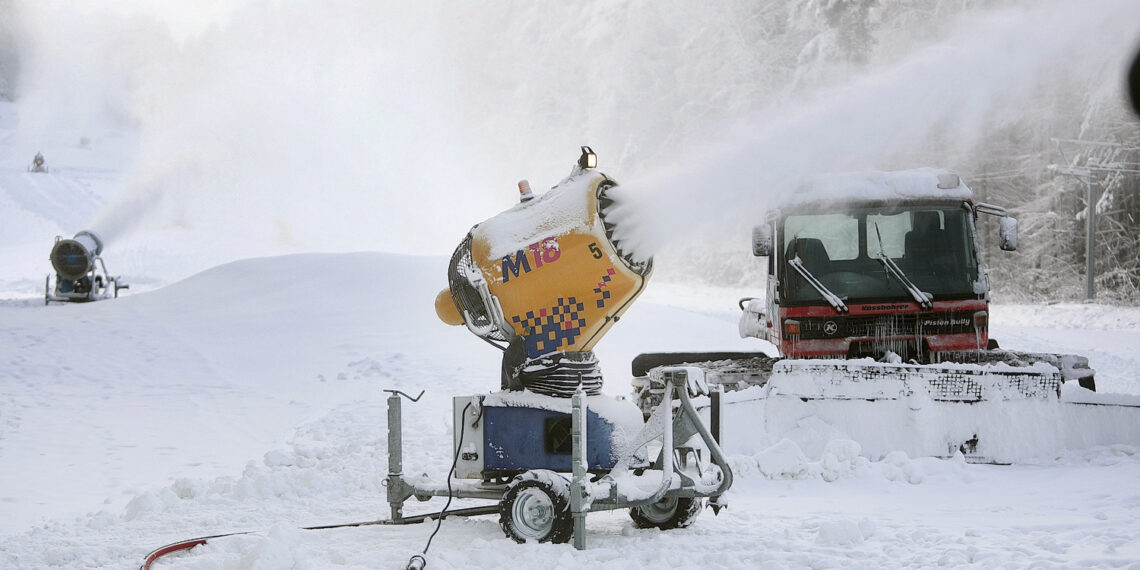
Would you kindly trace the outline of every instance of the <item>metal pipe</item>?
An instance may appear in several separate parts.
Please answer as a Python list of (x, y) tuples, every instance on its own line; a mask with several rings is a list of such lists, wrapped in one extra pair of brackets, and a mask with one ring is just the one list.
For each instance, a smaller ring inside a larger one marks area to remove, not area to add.
[[(709, 495), (716, 498), (725, 492), (732, 486), (733, 474), (727, 460), (719, 446), (702, 422), (694, 421), (693, 426), (707, 446), (711, 456), (711, 461), (720, 468), (723, 478), (717, 490)], [(684, 387), (678, 385), (677, 390), (682, 414), (688, 414), (694, 418), (699, 418)]]
[(1092, 302), (1095, 298), (1095, 238), (1097, 219), (1096, 209), (1097, 193), (1095, 189), (1096, 184), (1092, 177), (1085, 178), (1087, 189), (1087, 202), (1088, 206), (1086, 220), (1086, 299)]
[(578, 550), (585, 550), (585, 518), (587, 510), (585, 506), (584, 494), (586, 471), (584, 463), (585, 459), (586, 427), (585, 416), (584, 393), (580, 388), (572, 397), (572, 476), (570, 494), (570, 504), (573, 523), (573, 545)]
[(637, 506), (656, 503), (662, 499), (670, 489), (674, 473), (674, 438), (673, 401), (672, 396), (675, 391), (684, 391), (683, 380), (679, 382), (676, 378), (666, 378), (666, 385), (662, 398), (657, 408), (651, 416), (650, 421), (656, 418), (663, 424), (662, 439), (662, 446), (659, 456), (660, 467), (662, 475), (660, 485), (650, 498), (627, 502), (628, 506)]
[(719, 388), (709, 393), (710, 401), (710, 427), (712, 438), (719, 445), (721, 442), (721, 429), (722, 393)]
[(402, 440), (401, 417), (401, 403), (399, 393), (392, 392), (388, 398), (388, 456), (389, 470), (386, 482), (387, 492), (387, 497), (391, 510), (391, 520), (398, 522), (403, 520), (402, 510), (403, 502), (406, 496), (402, 496)]

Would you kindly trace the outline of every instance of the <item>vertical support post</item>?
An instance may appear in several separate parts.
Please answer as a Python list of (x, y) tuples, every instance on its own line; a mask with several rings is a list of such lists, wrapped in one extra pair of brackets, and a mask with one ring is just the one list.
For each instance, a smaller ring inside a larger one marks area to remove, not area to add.
[(389, 470), (386, 482), (387, 496), (391, 511), (391, 520), (395, 522), (402, 522), (402, 507), (404, 497), (400, 496), (403, 484), (402, 477), (402, 430), (401, 403), (399, 395), (393, 392), (388, 398), (388, 466)]
[(1098, 199), (1095, 180), (1091, 176), (1086, 178), (1087, 192), (1087, 203), (1088, 207), (1086, 221), (1086, 300), (1092, 302), (1095, 298), (1095, 238), (1097, 222), (1096, 213), (1096, 203)]
[(580, 388), (572, 397), (572, 476), (570, 493), (570, 504), (573, 523), (573, 545), (578, 550), (585, 550), (585, 518), (586, 514), (584, 495), (586, 472), (586, 455), (584, 451), (586, 439), (586, 431), (584, 395)]
[(714, 391), (710, 392), (710, 429), (712, 438), (719, 444), (722, 444), (721, 435), (721, 417), (722, 394), (719, 385)]
[(662, 447), (659, 459), (664, 481), (672, 480), (675, 465), (674, 458), (675, 449), (674, 442), (675, 427), (677, 420), (674, 416), (673, 403), (673, 394), (680, 394), (680, 390), (686, 390), (685, 385), (687, 373), (682, 372), (671, 374), (665, 377), (666, 383), (666, 389), (663, 395), (661, 406), (664, 412), (660, 416), (663, 423), (662, 440)]

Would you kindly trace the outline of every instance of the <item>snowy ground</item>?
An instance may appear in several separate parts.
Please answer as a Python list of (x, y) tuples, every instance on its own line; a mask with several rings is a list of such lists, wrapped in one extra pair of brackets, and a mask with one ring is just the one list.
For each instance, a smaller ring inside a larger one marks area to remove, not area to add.
[[(0, 458), (0, 496), (6, 516), (0, 523), (0, 565), (7, 567), (133, 567), (149, 550), (176, 539), (240, 530), (263, 532), (218, 540), (162, 564), (179, 568), (398, 568), (422, 548), (433, 527), (427, 524), (318, 531), (296, 531), (301, 526), (376, 519), (388, 512), (381, 480), (386, 472), (385, 389), (428, 392), (422, 401), (404, 407), (407, 472), (443, 473), (449, 461), (450, 396), (497, 389), (497, 354), (461, 328), (446, 327), (434, 317), (431, 300), (443, 283), (444, 259), (363, 253), (260, 258), (221, 266), (173, 285), (100, 303), (44, 307), (36, 298), (0, 305)], [(1067, 451), (1029, 465), (995, 466), (895, 455), (878, 460), (844, 456), (836, 466), (780, 448), (754, 453), (728, 447), (738, 476), (726, 511), (716, 518), (708, 511), (691, 528), (667, 533), (634, 530), (623, 512), (593, 514), (588, 519), (588, 550), (579, 553), (568, 546), (517, 545), (502, 536), (495, 517), (447, 520), (428, 553), (430, 568), (485, 568), (532, 563), (555, 567), (738, 567), (1123, 566), (1140, 563), (1140, 443)], [(733, 300), (716, 309), (714, 298), (736, 294), (663, 284), (632, 309), (600, 349), (610, 394), (623, 393), (631, 356), (645, 349), (747, 348), (735, 335)], [(1098, 376), (1136, 394), (1140, 311), (1083, 306), (1000, 308), (1015, 325), (994, 330), (1008, 344), (1076, 341), (1105, 333), (1094, 354), (1108, 357)], [(440, 507), (412, 503), (409, 512)], [(768, 474), (774, 464), (791, 468)], [(825, 466), (839, 477), (823, 477)]]
[[(0, 568), (133, 568), (152, 549), (178, 539), (236, 531), (257, 532), (218, 540), (161, 561), (160, 568), (401, 568), (428, 540), (433, 524), (302, 531), (298, 527), (386, 518), (387, 427), (384, 389), (427, 392), (421, 402), (404, 405), (405, 472), (444, 474), (450, 461), (451, 397), (497, 390), (499, 354), (461, 328), (442, 325), (432, 310), (434, 294), (445, 286), (445, 259), (375, 252), (263, 256), (222, 264), (208, 262), (230, 254), (207, 250), (187, 232), (134, 237), (108, 247), (107, 264), (134, 286), (119, 299), (84, 305), (42, 305), (42, 289), (52, 237), (76, 232), (112, 197), (129, 141), (99, 135), (47, 150), (51, 174), (33, 175), (23, 171), (31, 156), (0, 159), (0, 441)], [(495, 516), (445, 520), (428, 553), (428, 568), (579, 567), (651, 568), (1140, 567), (1140, 439), (1060, 449), (1011, 466), (965, 464), (960, 458), (856, 455), (844, 441), (818, 440), (814, 446), (759, 445), (749, 422), (759, 422), (753, 406), (733, 403), (725, 445), (736, 475), (726, 512), (706, 512), (688, 529), (666, 532), (635, 530), (624, 512), (590, 514), (586, 551), (563, 545), (518, 545), (503, 536)], [(654, 282), (598, 348), (611, 396), (628, 392), (629, 362), (639, 351), (758, 350), (757, 342), (736, 338), (737, 297), (761, 293)], [(1077, 305), (993, 307), (992, 332), (1007, 348), (1063, 350), (1090, 356), (1101, 390), (1140, 396), (1140, 308)], [(0, 150), (6, 150), (13, 108), (0, 103)], [(408, 504), (407, 513), (440, 509), (438, 501)]]

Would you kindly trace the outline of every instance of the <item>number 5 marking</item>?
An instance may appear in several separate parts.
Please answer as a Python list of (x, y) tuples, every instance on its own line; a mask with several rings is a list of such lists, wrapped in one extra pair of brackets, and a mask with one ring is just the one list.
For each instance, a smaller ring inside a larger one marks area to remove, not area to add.
[(599, 247), (598, 248), (597, 242), (591, 242), (588, 247), (593, 257), (597, 259), (601, 259), (603, 257), (603, 253)]

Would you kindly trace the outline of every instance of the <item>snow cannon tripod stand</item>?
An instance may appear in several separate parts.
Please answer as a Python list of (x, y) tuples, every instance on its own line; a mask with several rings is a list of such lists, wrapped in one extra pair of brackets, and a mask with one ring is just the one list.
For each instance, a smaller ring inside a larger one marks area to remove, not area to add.
[[(622, 452), (608, 472), (591, 469), (587, 439), (588, 413), (585, 395), (580, 391), (570, 398), (571, 402), (569, 415), (570, 447), (563, 469), (521, 468), (507, 474), (485, 470), (464, 480), (457, 477), (456, 464), (490, 449), (487, 440), (472, 442), (469, 430), (479, 434), (482, 424), (491, 422), (488, 408), (479, 410), (482, 398), (456, 398), (456, 405), (463, 404), (455, 423), (455, 457), (445, 482), (424, 476), (408, 477), (403, 472), (401, 412), (401, 396), (417, 399), (389, 389), (388, 408), (389, 472), (385, 482), (392, 524), (412, 523), (448, 515), (471, 516), (498, 513), (504, 534), (518, 542), (573, 542), (574, 548), (585, 549), (585, 516), (590, 512), (628, 508), (635, 527), (665, 529), (687, 527), (708, 503), (716, 514), (725, 505), (722, 496), (732, 485), (732, 472), (717, 442), (698, 415), (689, 396), (706, 394), (704, 383), (690, 382), (685, 368), (677, 368), (668, 372), (661, 400), (637, 436), (621, 444)], [(403, 511), (404, 502), (413, 497), (422, 501), (441, 496), (495, 500), (495, 504), (407, 517)], [(719, 392), (710, 395), (713, 417), (719, 417)], [(548, 418), (547, 427), (566, 418)]]

